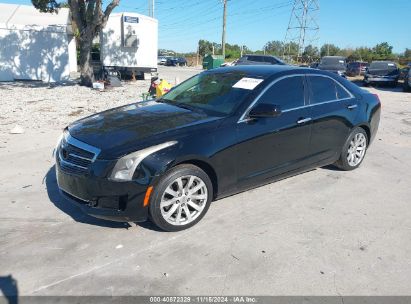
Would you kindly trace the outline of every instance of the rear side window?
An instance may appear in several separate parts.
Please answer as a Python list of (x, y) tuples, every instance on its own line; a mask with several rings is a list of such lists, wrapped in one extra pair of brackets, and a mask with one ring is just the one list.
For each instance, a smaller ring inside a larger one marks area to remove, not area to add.
[(270, 87), (258, 101), (260, 103), (265, 103), (280, 106), (282, 110), (285, 110), (299, 107), (304, 106), (304, 86), (303, 77), (299, 76), (293, 76), (281, 80), (276, 83)]
[(331, 79), (326, 77), (316, 76), (310, 76), (308, 78), (310, 85), (310, 104), (315, 104), (342, 99), (350, 97), (350, 94), (344, 89), (335, 81)]
[(342, 99), (349, 98), (351, 97), (349, 93), (338, 84), (336, 82), (335, 84), (337, 92), (337, 99)]

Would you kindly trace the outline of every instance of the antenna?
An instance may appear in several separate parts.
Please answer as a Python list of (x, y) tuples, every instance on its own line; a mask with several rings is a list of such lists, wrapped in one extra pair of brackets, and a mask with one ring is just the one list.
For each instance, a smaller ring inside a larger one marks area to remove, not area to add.
[(283, 59), (290, 59), (295, 56), (297, 62), (301, 58), (306, 46), (311, 44), (312, 45), (317, 46), (319, 38), (319, 27), (318, 22), (319, 4), (319, 0), (294, 0), (294, 3), (284, 41), (283, 54)]

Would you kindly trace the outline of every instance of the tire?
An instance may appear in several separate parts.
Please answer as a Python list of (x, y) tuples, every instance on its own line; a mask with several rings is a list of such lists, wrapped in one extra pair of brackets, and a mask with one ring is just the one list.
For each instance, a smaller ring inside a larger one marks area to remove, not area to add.
[[(180, 231), (191, 227), (198, 223), (204, 216), (207, 212), (213, 197), (213, 188), (212, 183), (208, 175), (202, 170), (196, 166), (189, 164), (184, 164), (174, 167), (165, 173), (154, 188), (153, 194), (150, 200), (149, 214), (151, 221), (161, 229), (169, 232)], [(193, 189), (195, 192), (190, 193)]]
[(409, 86), (406, 84), (407, 80), (403, 80), (405, 81), (403, 87), (403, 91), (406, 92), (410, 92), (411, 90), (410, 86)]
[(364, 160), (369, 140), (367, 134), (364, 129), (360, 127), (355, 127), (352, 131), (350, 135), (346, 141), (342, 149), (341, 154), (339, 160), (335, 164), (337, 167), (345, 171), (353, 170), (359, 167)]

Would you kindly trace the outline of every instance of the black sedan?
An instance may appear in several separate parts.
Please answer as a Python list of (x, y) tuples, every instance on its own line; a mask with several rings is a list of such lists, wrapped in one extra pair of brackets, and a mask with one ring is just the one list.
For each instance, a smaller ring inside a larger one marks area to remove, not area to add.
[(398, 67), (395, 62), (385, 61), (373, 61), (367, 69), (364, 78), (364, 85), (366, 86), (374, 84), (386, 84), (391, 86), (396, 87), (400, 76), (400, 72)]
[(168, 66), (186, 66), (187, 64), (187, 62), (185, 58), (181, 57), (177, 57), (175, 58), (167, 58), (165, 65)]
[(380, 103), (378, 97), (365, 91), (335, 74), (311, 69), (286, 66), (236, 66), (216, 69), (199, 74), (178, 85), (160, 99), (132, 104), (102, 112), (77, 121), (67, 127), (56, 149), (56, 167), (58, 184), (62, 194), (70, 201), (81, 207), (83, 211), (95, 217), (117, 221), (144, 221), (149, 218), (161, 228), (167, 231), (177, 231), (193, 226), (204, 216), (212, 201), (230, 195), (317, 167), (334, 164), (343, 170), (352, 170), (360, 166), (378, 128), (380, 116)]
[(320, 70), (331, 72), (339, 75), (345, 78), (347, 69), (346, 59), (345, 57), (337, 56), (323, 56), (317, 68)]

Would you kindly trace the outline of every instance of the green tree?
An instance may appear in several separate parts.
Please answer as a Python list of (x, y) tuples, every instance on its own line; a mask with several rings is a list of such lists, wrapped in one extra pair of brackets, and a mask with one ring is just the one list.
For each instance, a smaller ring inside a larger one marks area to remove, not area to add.
[[(79, 52), (79, 63), (81, 74), (81, 84), (87, 86), (91, 86), (94, 79), (93, 69), (91, 63), (91, 56), (92, 42), (93, 38), (97, 36), (107, 23), (109, 16), (115, 7), (119, 6), (120, 0), (111, 0), (103, 11), (103, 0), (68, 0), (67, 4), (68, 4), (73, 20), (78, 30)], [(33, 5), (42, 12), (46, 12), (50, 13), (57, 12), (60, 7), (65, 4), (56, 0), (31, 0)]]
[(303, 58), (302, 58), (304, 62), (313, 62), (319, 59), (319, 52), (318, 48), (312, 45), (307, 45), (304, 50), (303, 54), (302, 55)]
[(283, 42), (276, 40), (274, 41), (270, 41), (265, 44), (264, 48), (266, 52), (266, 53), (277, 56), (282, 56), (284, 51), (284, 47)]
[(371, 62), (373, 59), (373, 53), (371, 49), (367, 47), (361, 47), (354, 49), (352, 53), (348, 56), (348, 60), (351, 61), (360, 61)]
[(339, 55), (340, 49), (341, 48), (339, 48), (333, 44), (325, 44), (321, 47), (320, 52), (321, 57), (328, 56), (334, 56)]
[(204, 56), (208, 54), (212, 54), (213, 46), (214, 45), (210, 42), (206, 40), (199, 40), (198, 44), (199, 50), (199, 54), (204, 57)]
[(386, 42), (382, 42), (384, 43), (377, 44), (372, 50), (374, 55), (373, 58), (375, 60), (384, 60), (391, 59), (394, 57), (392, 53), (393, 47)]

